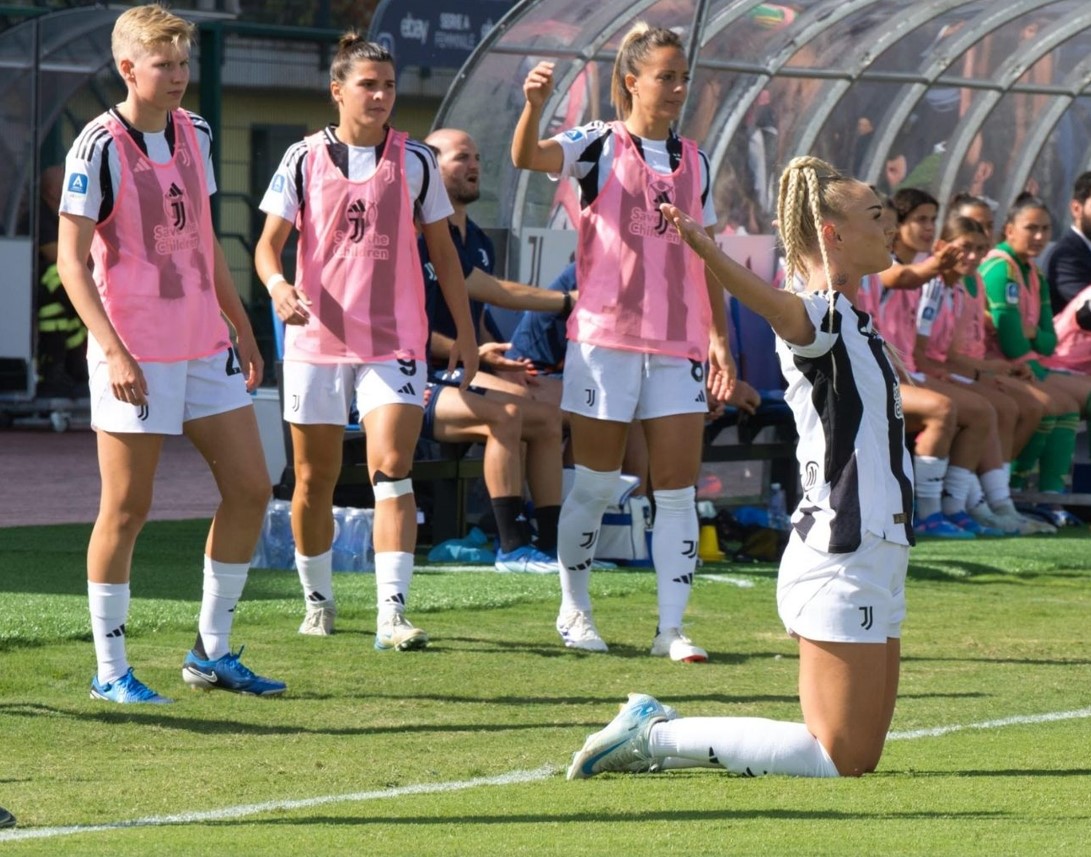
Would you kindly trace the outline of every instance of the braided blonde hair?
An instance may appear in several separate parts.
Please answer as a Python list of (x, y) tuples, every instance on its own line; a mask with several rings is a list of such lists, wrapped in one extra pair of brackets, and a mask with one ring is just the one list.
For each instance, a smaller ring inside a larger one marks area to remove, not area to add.
[[(785, 257), (785, 276), (786, 288), (793, 289), (795, 273), (807, 276), (811, 273), (808, 257), (813, 258), (816, 249), (821, 258), (827, 284), (831, 325), (835, 311), (836, 294), (826, 244), (820, 234), (823, 223), (835, 218), (844, 211), (850, 188), (859, 183), (856, 179), (843, 175), (825, 161), (809, 155), (793, 158), (785, 168), (780, 178), (777, 211), (778, 228)], [(885, 343), (887, 353), (899, 374), (909, 377), (904, 362), (889, 343)], [(833, 381), (836, 389), (836, 364)]]
[(829, 289), (834, 289), (825, 242), (821, 240), (820, 232), (823, 221), (840, 214), (844, 206), (845, 192), (856, 180), (842, 175), (828, 163), (816, 157), (802, 156), (793, 159), (785, 168), (780, 178), (777, 211), (778, 228), (785, 256), (786, 280), (791, 284), (795, 274), (810, 275), (810, 267), (806, 258), (817, 250), (821, 257)]

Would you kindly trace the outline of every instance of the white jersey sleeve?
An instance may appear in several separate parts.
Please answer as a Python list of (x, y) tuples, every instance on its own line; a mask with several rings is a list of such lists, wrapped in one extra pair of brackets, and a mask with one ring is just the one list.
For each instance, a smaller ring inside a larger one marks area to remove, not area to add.
[[(104, 218), (108, 212), (103, 211), (104, 202), (115, 200), (120, 183), (121, 167), (115, 141), (105, 125), (107, 114), (103, 114), (90, 122), (77, 137), (66, 157), (64, 183), (59, 208), (60, 213), (91, 218), (97, 222)], [(196, 139), (204, 161), (207, 192), (211, 196), (217, 189), (211, 157), (211, 130), (206, 120), (196, 114), (186, 112), (194, 126)], [(173, 158), (173, 151), (165, 132), (145, 133), (140, 135), (147, 157), (154, 163), (167, 163)], [(105, 156), (111, 185), (108, 194), (103, 186), (103, 160)]]
[(793, 353), (806, 358), (814, 358), (828, 353), (837, 341), (837, 333), (822, 330), (824, 318), (830, 314), (830, 303), (826, 293), (818, 292), (799, 292), (798, 295), (803, 302), (808, 316), (815, 330), (815, 340), (807, 345), (785, 343), (786, 347)]
[(406, 175), (409, 186), (410, 198), (420, 202), (420, 219), (423, 224), (429, 224), (444, 220), (453, 215), (454, 211), (442, 179), (434, 153), (425, 145), (414, 140), (408, 140), (405, 149)]
[(108, 142), (112, 145), (112, 137), (103, 124), (101, 116), (87, 124), (77, 137), (66, 156), (64, 181), (59, 207), (59, 213), (89, 218), (98, 222), (103, 200), (103, 189), (101, 180), (103, 154)]
[[(589, 146), (601, 138), (610, 134), (610, 127), (599, 119), (587, 124), (569, 129), (550, 138), (561, 146), (563, 157), (563, 166), (557, 174), (549, 173), (552, 179), (569, 178), (583, 179), (595, 165), (592, 161), (581, 161), (580, 157)], [(608, 137), (598, 163), (603, 167), (602, 158), (608, 158), (612, 163), (612, 147)], [(609, 163), (604, 166), (604, 171), (608, 175)]]
[(259, 207), (265, 213), (277, 216), (291, 223), (295, 223), (300, 207), (299, 190), (302, 183), (302, 166), (308, 150), (305, 142), (301, 141), (289, 147), (285, 153), (264, 194)]

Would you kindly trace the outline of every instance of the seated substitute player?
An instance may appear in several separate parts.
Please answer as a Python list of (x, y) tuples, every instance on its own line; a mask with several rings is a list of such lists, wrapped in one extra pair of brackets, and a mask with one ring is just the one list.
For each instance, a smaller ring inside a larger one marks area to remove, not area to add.
[[(214, 475), (221, 497), (205, 546), (203, 595), (195, 647), (184, 659), (183, 678), (189, 686), (266, 696), (284, 693), (285, 683), (254, 675), (229, 648), (229, 637), (271, 491), (249, 390), (261, 380), (262, 364), (254, 336), (211, 224), (209, 197), (216, 188), (209, 160), (210, 135), (205, 121), (179, 107), (189, 79), (189, 50), (196, 28), (158, 5), (133, 7), (118, 18), (111, 35), (114, 60), (128, 91), (125, 101), (88, 123), (68, 154), (58, 241), (58, 269), (69, 298), (89, 330), (88, 356), (92, 417), (102, 478), (101, 505), (88, 548), (88, 585), (92, 630), (99, 665), (90, 689), (91, 697), (122, 703), (170, 702), (135, 677), (124, 650), (133, 549), (151, 505), (155, 472), (165, 434), (184, 434), (202, 454)], [(234, 329), (238, 349), (232, 347), (225, 317)]]
[[(447, 369), (454, 332), (453, 320), (444, 303), (426, 242), (418, 241), (424, 272), (429, 333), (429, 377), (431, 386), (421, 435), (441, 442), (483, 442), (485, 446), (485, 478), (499, 534), (496, 568), (501, 571), (556, 573), (556, 537), (561, 495), (562, 420), (559, 408), (526, 395), (526, 385), (499, 380), (492, 372), (503, 371), (521, 378), (526, 365), (503, 357), (508, 343), (495, 342), (498, 333), (490, 328), (486, 304), (531, 311), (560, 311), (572, 299), (546, 290), (494, 278), (495, 254), (491, 240), (469, 216), (466, 208), (479, 197), (480, 156), (473, 138), (458, 129), (438, 129), (424, 140), (433, 149), (453, 210), (447, 224), (466, 276), (472, 319), (479, 343), (479, 371), (466, 391), (451, 386)], [(524, 510), (522, 444), (526, 443), (525, 468), (538, 531), (538, 542), (533, 546), (520, 522)]]
[(852, 303), (864, 275), (882, 270), (889, 265), (879, 200), (867, 185), (840, 175), (816, 157), (790, 161), (780, 180), (777, 221), (784, 246), (789, 284), (796, 269), (806, 274), (804, 292), (775, 290), (721, 253), (696, 222), (667, 204), (663, 211), (722, 284), (744, 304), (769, 319), (778, 337), (777, 349), (788, 386), (785, 398), (796, 417), (804, 495), (793, 517), (793, 530), (780, 566), (777, 598), (781, 620), (799, 643), (799, 689), (803, 724), (749, 717), (680, 717), (650, 696), (634, 694), (608, 727), (590, 736), (571, 762), (568, 779), (585, 778), (606, 771), (634, 771), (668, 767), (717, 767), (745, 775), (779, 774), (812, 777), (859, 776), (877, 768), (895, 706), (899, 674), (901, 624), (905, 614), (904, 586), (912, 528), (912, 470), (904, 439), (897, 375), (882, 338)]

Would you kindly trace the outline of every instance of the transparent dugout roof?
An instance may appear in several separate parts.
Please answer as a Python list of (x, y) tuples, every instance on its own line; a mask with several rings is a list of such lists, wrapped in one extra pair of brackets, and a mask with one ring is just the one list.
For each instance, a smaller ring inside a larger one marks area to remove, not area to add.
[(1091, 4), (1084, 0), (798, 0), (776, 3), (753, 0), (523, 0), (489, 34), (462, 69), (441, 108), (435, 124), (467, 129), (480, 145), (486, 179), (474, 217), (494, 227), (557, 226), (571, 220), (573, 194), (540, 175), (513, 169), (508, 150), (523, 102), (522, 80), (539, 58), (556, 61), (556, 87), (546, 108), (543, 135), (614, 114), (608, 95), (615, 46), (637, 20), (678, 29), (689, 48), (692, 83), (679, 131), (697, 140), (711, 160), (720, 221), (752, 232), (769, 232), (774, 183), (781, 165), (797, 154), (814, 153), (888, 192), (907, 184), (925, 187), (942, 200), (965, 189), (995, 201), (1001, 212), (1025, 187), (1038, 191), (1063, 219), (1075, 175), (1091, 167)]

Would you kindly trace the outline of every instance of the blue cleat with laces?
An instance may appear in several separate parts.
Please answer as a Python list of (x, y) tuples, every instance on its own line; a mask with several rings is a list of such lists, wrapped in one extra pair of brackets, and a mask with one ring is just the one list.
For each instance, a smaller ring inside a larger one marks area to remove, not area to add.
[(238, 652), (226, 654), (216, 660), (207, 660), (200, 658), (192, 649), (186, 656), (182, 670), (182, 677), (186, 684), (195, 689), (212, 690), (222, 690), (249, 695), (264, 696), (273, 696), (281, 694), (287, 689), (285, 683), (257, 675), (241, 663), (240, 659), (244, 646)]
[(964, 530), (944, 517), (941, 512), (936, 512), (918, 521), (914, 526), (914, 533), (920, 537), (926, 537), (961, 540), (971, 540), (975, 538), (974, 533)]
[(90, 695), (91, 699), (98, 699), (123, 704), (171, 704), (173, 700), (160, 695), (136, 678), (131, 667), (125, 675), (113, 682), (101, 683), (97, 675), (93, 677), (90, 689)]
[(567, 780), (585, 779), (604, 772), (645, 772), (657, 768), (661, 761), (652, 757), (648, 748), (649, 735), (652, 725), (675, 718), (676, 712), (649, 695), (630, 693), (627, 702), (621, 705), (619, 714), (603, 729), (589, 736), (581, 749), (575, 752), (567, 772)]

